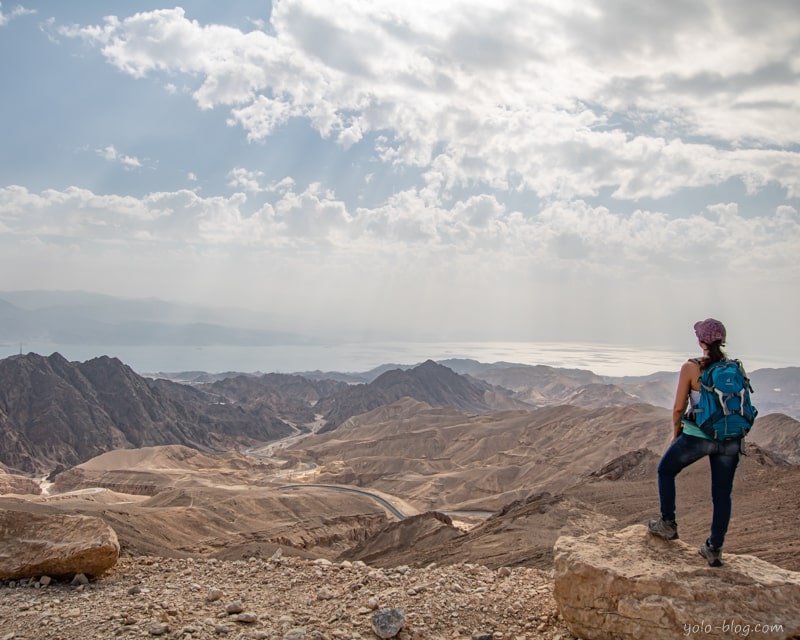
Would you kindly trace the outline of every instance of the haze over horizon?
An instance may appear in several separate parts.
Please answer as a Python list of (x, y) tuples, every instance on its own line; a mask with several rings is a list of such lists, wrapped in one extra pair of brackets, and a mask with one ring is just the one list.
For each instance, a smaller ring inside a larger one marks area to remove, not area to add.
[(794, 339), (800, 305), (800, 16), (793, 2), (608, 3), (547, 1), (437, 2), (197, 1), (183, 7), (152, 1), (120, 4), (40, 0), (0, 5), (0, 136), (0, 290), (81, 290), (128, 298), (154, 298), (214, 308), (271, 330), (350, 340), (604, 343), (696, 352), (691, 326), (698, 318), (719, 317), (728, 326), (731, 350), (800, 364), (800, 342)]

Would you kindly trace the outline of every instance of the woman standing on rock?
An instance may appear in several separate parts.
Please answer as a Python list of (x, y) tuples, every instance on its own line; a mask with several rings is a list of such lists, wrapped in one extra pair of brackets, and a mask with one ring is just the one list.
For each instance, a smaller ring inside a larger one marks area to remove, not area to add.
[(703, 351), (703, 358), (688, 360), (681, 368), (673, 410), (673, 442), (663, 456), (658, 467), (658, 483), (661, 517), (648, 523), (649, 533), (668, 540), (679, 538), (676, 520), (676, 476), (687, 466), (706, 456), (710, 459), (713, 512), (710, 535), (700, 548), (700, 553), (712, 567), (722, 566), (722, 549), (731, 515), (733, 481), (742, 447), (742, 438), (719, 441), (712, 438), (685, 417), (687, 404), (691, 411), (696, 407), (700, 397), (702, 372), (712, 365), (727, 358), (722, 350), (726, 337), (725, 327), (720, 321), (711, 318), (695, 323), (694, 330)]

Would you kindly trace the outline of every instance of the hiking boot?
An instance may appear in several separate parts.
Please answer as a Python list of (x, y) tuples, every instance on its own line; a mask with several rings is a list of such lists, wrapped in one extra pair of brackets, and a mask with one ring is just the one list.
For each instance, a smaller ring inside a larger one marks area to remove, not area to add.
[(699, 549), (699, 554), (707, 560), (710, 567), (720, 567), (723, 565), (722, 556), (722, 551), (721, 547), (717, 548), (710, 545), (707, 539)]
[(657, 520), (650, 520), (648, 524), (648, 529), (650, 533), (666, 540), (674, 540), (679, 538), (677, 527), (677, 523), (673, 520), (671, 521), (660, 518)]

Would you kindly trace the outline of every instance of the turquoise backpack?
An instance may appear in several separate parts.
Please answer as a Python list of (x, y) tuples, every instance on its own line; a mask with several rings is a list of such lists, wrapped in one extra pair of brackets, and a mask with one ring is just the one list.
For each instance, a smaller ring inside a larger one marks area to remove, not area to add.
[(754, 392), (740, 360), (725, 359), (711, 365), (703, 371), (701, 378), (701, 387), (699, 400), (692, 417), (695, 424), (709, 437), (720, 441), (743, 438), (752, 427), (758, 412), (751, 402), (750, 394)]

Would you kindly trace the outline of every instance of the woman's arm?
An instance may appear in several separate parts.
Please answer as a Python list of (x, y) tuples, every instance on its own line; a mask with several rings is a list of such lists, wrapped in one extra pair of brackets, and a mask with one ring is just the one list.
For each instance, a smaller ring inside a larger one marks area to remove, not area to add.
[(700, 374), (700, 369), (698, 364), (688, 360), (681, 368), (673, 408), (672, 420), (673, 428), (673, 439), (677, 438), (681, 432), (681, 421), (687, 407), (689, 396), (692, 386), (692, 380), (697, 379)]

